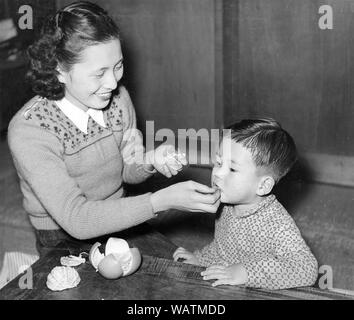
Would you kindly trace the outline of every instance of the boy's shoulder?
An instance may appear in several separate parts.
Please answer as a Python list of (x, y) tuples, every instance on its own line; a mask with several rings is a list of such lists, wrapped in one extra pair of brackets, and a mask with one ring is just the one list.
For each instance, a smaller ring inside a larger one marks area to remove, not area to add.
[(286, 209), (276, 197), (274, 194), (274, 199), (270, 205), (268, 207), (263, 214), (265, 221), (264, 221), (267, 225), (272, 227), (275, 230), (282, 230), (290, 228), (292, 229), (294, 228), (298, 229), (294, 219), (293, 218)]

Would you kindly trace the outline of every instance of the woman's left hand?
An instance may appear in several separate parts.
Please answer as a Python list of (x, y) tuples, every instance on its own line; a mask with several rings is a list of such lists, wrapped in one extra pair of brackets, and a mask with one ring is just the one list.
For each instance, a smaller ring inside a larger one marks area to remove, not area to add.
[(159, 147), (146, 153), (146, 163), (151, 166), (157, 171), (165, 176), (169, 178), (176, 174), (182, 170), (183, 165), (187, 165), (187, 161), (184, 153), (182, 153), (178, 150), (176, 151), (173, 145), (160, 145)]

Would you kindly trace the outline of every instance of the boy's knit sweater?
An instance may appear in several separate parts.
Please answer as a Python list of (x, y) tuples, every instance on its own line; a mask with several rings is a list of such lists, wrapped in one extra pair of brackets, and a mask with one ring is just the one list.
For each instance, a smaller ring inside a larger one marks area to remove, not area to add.
[(124, 87), (120, 87), (119, 93), (103, 111), (106, 128), (100, 126), (90, 117), (88, 123), (88, 134), (82, 133), (53, 101), (36, 96), (25, 105), (14, 117), (10, 123), (8, 131), (8, 142), (20, 180), (21, 189), (24, 197), (23, 204), (30, 217), (30, 221), (36, 229), (52, 230), (62, 228), (73, 237), (79, 239), (87, 239), (119, 231), (147, 220), (154, 216), (150, 198), (150, 193), (134, 197), (124, 197), (123, 183), (140, 183), (152, 174), (145, 171), (143, 165), (131, 161), (135, 154), (144, 152), (141, 136), (131, 134), (136, 127), (135, 111), (128, 93)]
[(206, 266), (217, 264), (226, 266), (240, 263), (246, 268), (248, 275), (246, 286), (251, 287), (278, 289), (313, 285), (318, 277), (317, 261), (303, 239), (295, 223), (284, 207), (279, 203), (273, 194), (263, 199), (258, 206), (240, 216), (236, 216), (232, 206), (225, 205), (220, 216), (216, 221), (214, 240), (202, 249), (194, 252), (201, 265)]

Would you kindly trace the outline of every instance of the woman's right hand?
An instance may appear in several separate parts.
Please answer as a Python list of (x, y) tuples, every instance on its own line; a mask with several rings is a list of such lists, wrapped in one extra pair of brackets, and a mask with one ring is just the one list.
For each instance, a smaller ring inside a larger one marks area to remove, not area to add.
[(200, 265), (199, 261), (195, 255), (191, 252), (182, 247), (180, 247), (173, 253), (173, 257), (174, 261), (179, 261), (177, 260), (182, 259), (185, 261), (181, 261), (184, 263), (196, 265)]
[(202, 212), (215, 213), (220, 205), (220, 191), (194, 181), (187, 181), (172, 185), (166, 188), (159, 190), (151, 195), (151, 202), (155, 213), (158, 212), (170, 209), (175, 209), (183, 211)]

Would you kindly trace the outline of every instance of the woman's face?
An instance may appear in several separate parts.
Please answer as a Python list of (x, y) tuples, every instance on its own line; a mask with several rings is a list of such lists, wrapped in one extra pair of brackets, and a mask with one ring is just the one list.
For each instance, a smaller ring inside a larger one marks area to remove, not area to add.
[(106, 42), (86, 47), (81, 53), (81, 59), (79, 63), (74, 64), (68, 72), (60, 70), (59, 81), (65, 84), (65, 97), (74, 104), (85, 111), (89, 108), (100, 109), (105, 108), (108, 104), (112, 95), (112, 91), (116, 89), (118, 81), (123, 77), (123, 59), (120, 42), (117, 38)]

